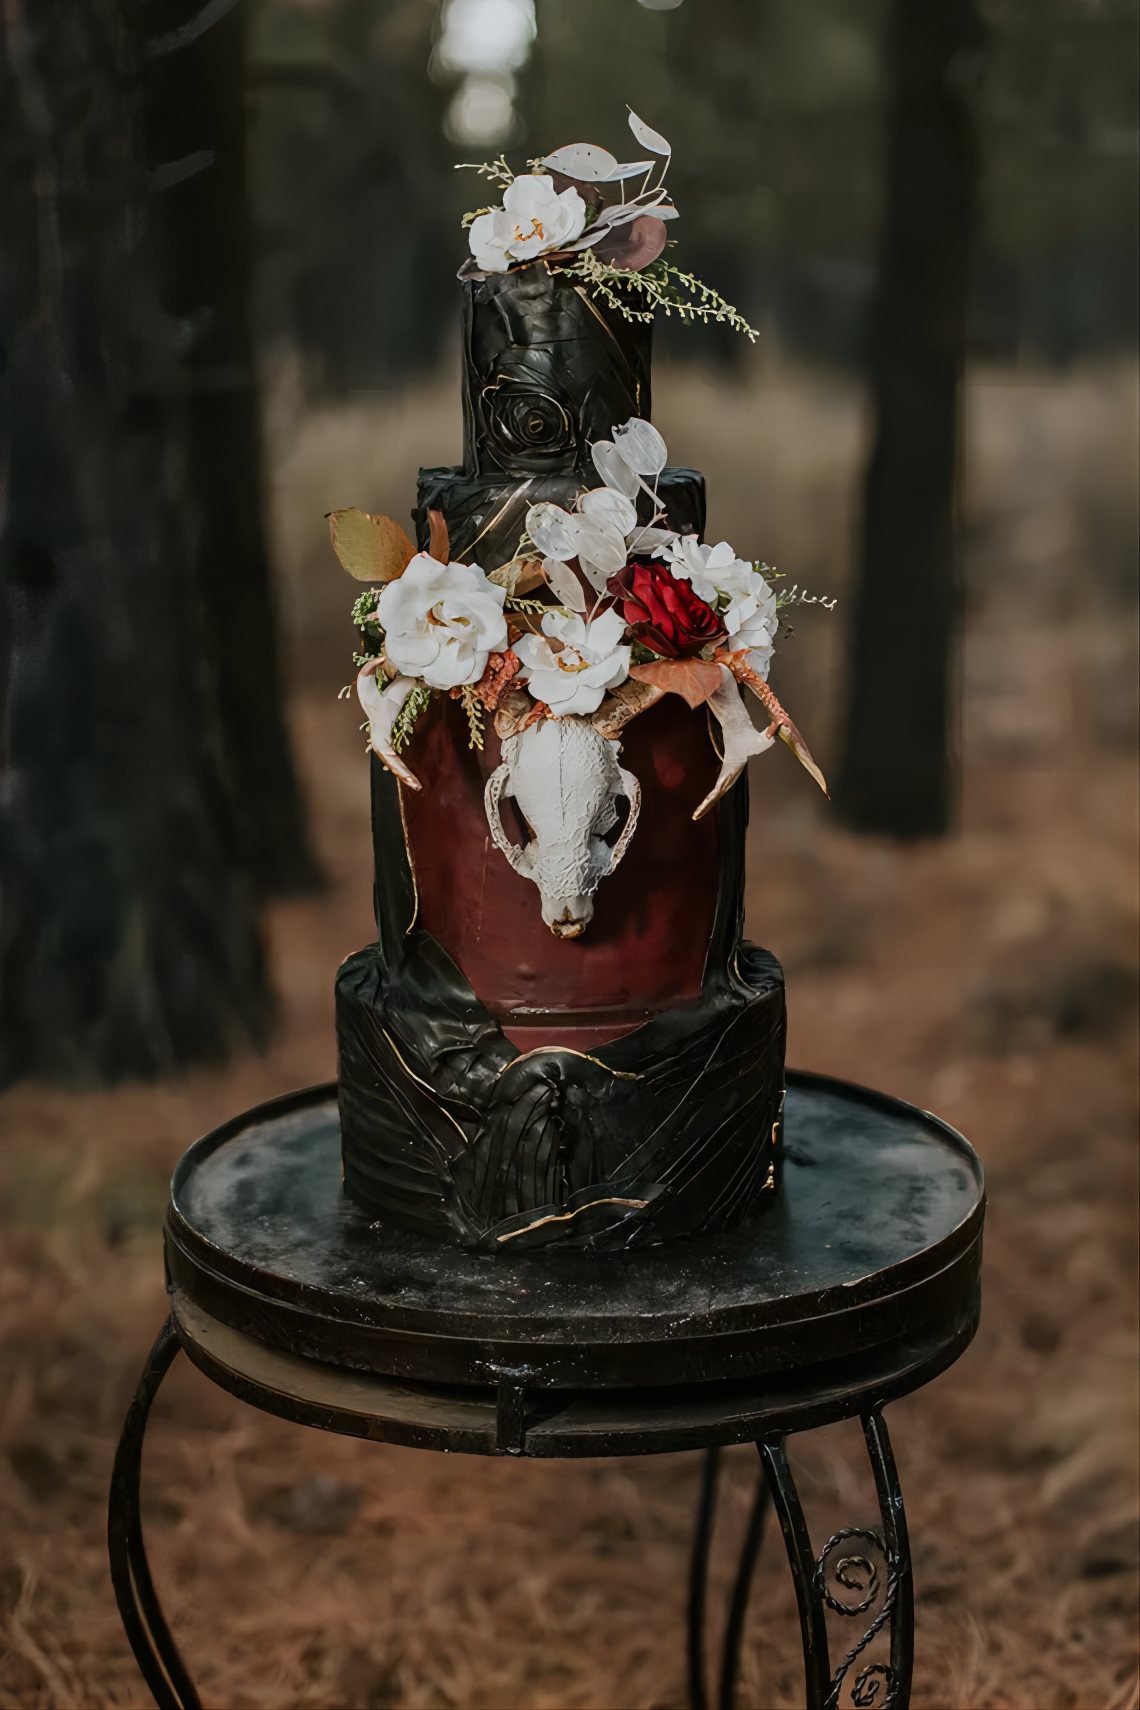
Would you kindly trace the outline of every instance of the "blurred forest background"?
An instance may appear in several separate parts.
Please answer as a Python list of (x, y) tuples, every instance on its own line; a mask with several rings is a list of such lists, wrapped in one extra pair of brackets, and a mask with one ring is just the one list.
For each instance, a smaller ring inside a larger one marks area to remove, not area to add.
[[(254, 91), (251, 173), (259, 235), (258, 324), (264, 341), (298, 353), (307, 396), (329, 398), (392, 386), (438, 362), (454, 333), (453, 271), (465, 251), (457, 224), (479, 181), (455, 172), (453, 162), (508, 149), (514, 163), (583, 136), (627, 153), (626, 104), (664, 128), (676, 151), (670, 180), (683, 215), (683, 264), (716, 284), (782, 353), (858, 373), (865, 359), (883, 206), (888, 0), (701, 0), (658, 11), (618, 0), (458, 0), (442, 33), (434, 0), (308, 4), (262, 0), (254, 15), (249, 74)], [(982, 162), (970, 327), (972, 354), (989, 360), (1051, 365), (1134, 347), (1136, 334), (1135, 8), (1121, 0), (1043, 0), (1042, 5), (997, 0), (980, 8), (976, 40), (957, 57), (952, 74), (971, 104)], [(746, 370), (751, 353), (729, 332), (696, 338), (662, 321), (657, 347), (679, 359)]]
[[(789, 974), (789, 1062), (881, 1086), (946, 1116), (979, 1147), (990, 1188), (983, 1329), (957, 1368), (891, 1412), (917, 1553), (918, 1706), (1126, 1710), (1140, 1703), (1136, 1664), (1136, 1469), (1137, 9), (1132, 0), (91, 0), (6, 0), (0, 15), (0, 464), (0, 1609), (0, 1709), (145, 1703), (106, 1578), (103, 1521), (114, 1439), (164, 1306), (160, 1230), (171, 1164), (195, 1136), (261, 1099), (335, 1074), (331, 994), (336, 965), (373, 935), (367, 775), (355, 707), (335, 698), (351, 674), (353, 594), (329, 547), (323, 513), (346, 504), (407, 519), (418, 466), (458, 461), (458, 216), (487, 197), (454, 163), (506, 151), (514, 165), (572, 139), (624, 151), (626, 103), (673, 141), (677, 261), (723, 291), (760, 331), (757, 343), (659, 321), (653, 411), (675, 461), (705, 470), (710, 532), (840, 603), (833, 615), (805, 610), (777, 655), (772, 681), (831, 778), (842, 774), (873, 644), (856, 616), (885, 346), (883, 302), (900, 205), (922, 227), (924, 172), (899, 141), (899, 30), (931, 48), (926, 87), (958, 124), (962, 324), (950, 292), (939, 315), (958, 456), (945, 491), (949, 695), (945, 835), (915, 839), (852, 830), (781, 750), (754, 766), (747, 925)], [(252, 1412), (177, 1368), (156, 1409), (146, 1468), (148, 1541), (162, 1596), (206, 1702), (256, 1706), (664, 1706), (683, 1702), (682, 1616), (695, 1461), (489, 1466), (304, 1433)], [(746, 1645), (740, 1705), (802, 1703), (798, 1640), (779, 1538), (767, 1538)], [(792, 1444), (814, 1536), (874, 1515), (856, 1440), (837, 1427)], [(715, 1584), (725, 1590), (756, 1472), (744, 1450), (730, 1464)], [(950, 227), (932, 190), (927, 231)]]

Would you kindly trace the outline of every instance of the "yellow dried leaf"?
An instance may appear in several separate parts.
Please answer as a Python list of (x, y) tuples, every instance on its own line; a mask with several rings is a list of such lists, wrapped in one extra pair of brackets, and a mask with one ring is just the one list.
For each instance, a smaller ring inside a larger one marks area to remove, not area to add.
[(353, 577), (364, 582), (389, 582), (399, 577), (417, 550), (402, 527), (390, 517), (370, 515), (354, 507), (330, 512), (327, 517), (333, 547), (344, 569)]

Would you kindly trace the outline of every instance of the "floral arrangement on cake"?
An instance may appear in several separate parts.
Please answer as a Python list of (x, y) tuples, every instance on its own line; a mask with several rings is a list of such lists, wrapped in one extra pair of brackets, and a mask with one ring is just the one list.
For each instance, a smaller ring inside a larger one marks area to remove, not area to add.
[[(440, 512), (432, 512), (430, 550), (418, 553), (398, 523), (351, 509), (330, 514), (333, 544), (349, 573), (382, 585), (360, 595), (352, 615), (362, 637), (357, 692), (369, 719), (371, 747), (409, 788), (421, 787), (401, 755), (433, 691), (464, 701), (474, 746), (483, 748), (485, 716), (500, 713), (499, 733), (519, 734), (539, 720), (594, 716), (608, 697), (642, 708), (672, 691), (693, 707), (709, 703), (725, 730), (724, 766), (715, 791), (697, 808), (696, 818), (709, 810), (739, 774), (750, 753), (764, 752), (778, 737), (785, 741), (825, 791), (825, 782), (798, 730), (766, 682), (783, 611), (799, 604), (834, 605), (798, 590), (774, 590), (778, 573), (765, 564), (744, 560), (724, 540), (712, 546), (664, 527), (656, 483), (667, 462), (666, 442), (649, 422), (634, 417), (591, 448), (603, 485), (580, 492), (571, 511), (547, 502), (531, 506), (516, 556), (493, 572), (450, 560), (446, 525)], [(738, 698), (737, 682), (752, 692), (769, 716), (767, 731), (755, 731)], [(637, 499), (648, 499), (649, 522), (639, 522)]]
[(516, 177), (502, 155), (492, 162), (462, 163), (457, 169), (472, 169), (503, 190), (502, 207), (479, 208), (463, 216), (472, 255), (459, 276), (479, 277), (539, 261), (582, 282), (587, 290), (629, 320), (651, 321), (658, 309), (686, 320), (725, 323), (754, 341), (757, 331), (717, 292), (663, 258), (667, 242), (666, 223), (679, 216), (664, 184), (673, 152), (667, 140), (630, 111), (629, 126), (636, 140), (654, 159), (621, 163), (606, 149), (587, 143), (570, 144), (528, 162), (532, 172)]

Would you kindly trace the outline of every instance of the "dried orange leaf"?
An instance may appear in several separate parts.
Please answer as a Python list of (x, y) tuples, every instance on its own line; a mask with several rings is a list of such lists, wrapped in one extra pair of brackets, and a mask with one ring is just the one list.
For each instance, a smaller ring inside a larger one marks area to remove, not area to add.
[(514, 595), (520, 597), (525, 595), (545, 583), (547, 579), (541, 559), (529, 559), (524, 561), (513, 591)]
[(445, 564), (449, 562), (450, 547), (448, 526), (441, 510), (431, 508), (428, 513), (429, 527), (429, 553), (432, 558)]
[(330, 512), (327, 517), (333, 547), (344, 569), (356, 579), (367, 582), (390, 582), (401, 575), (416, 550), (403, 528), (391, 518), (371, 515), (354, 507)]
[(664, 660), (633, 666), (629, 673), (632, 678), (682, 696), (692, 709), (709, 700), (719, 689), (722, 679), (719, 665), (695, 659), (680, 660)]
[(516, 558), (488, 573), (488, 580), (507, 589), (508, 598), (520, 597), (545, 583), (547, 578), (541, 561), (533, 558)]

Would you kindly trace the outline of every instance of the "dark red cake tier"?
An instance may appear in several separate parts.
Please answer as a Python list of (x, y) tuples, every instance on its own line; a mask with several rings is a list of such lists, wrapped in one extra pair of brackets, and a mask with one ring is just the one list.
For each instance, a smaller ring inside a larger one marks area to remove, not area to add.
[[(589, 1050), (632, 1029), (662, 1009), (699, 995), (717, 898), (720, 850), (720, 812), (694, 823), (691, 813), (711, 788), (719, 768), (703, 710), (691, 711), (679, 697), (669, 696), (632, 722), (623, 733), (622, 765), (638, 777), (643, 791), (640, 821), (621, 866), (599, 884), (593, 919), (580, 939), (558, 939), (542, 921), (538, 887), (515, 873), (490, 838), (483, 802), (485, 782), (500, 760), (499, 742), (489, 723), (484, 753), (469, 749), (467, 718), (460, 703), (437, 696), (419, 723), (407, 758), (424, 788), (403, 791), (405, 822), (418, 893), (418, 920), (460, 965), (478, 996), (520, 1050), (547, 1043)], [(508, 798), (503, 805), (507, 832), (522, 844), (528, 836)]]

